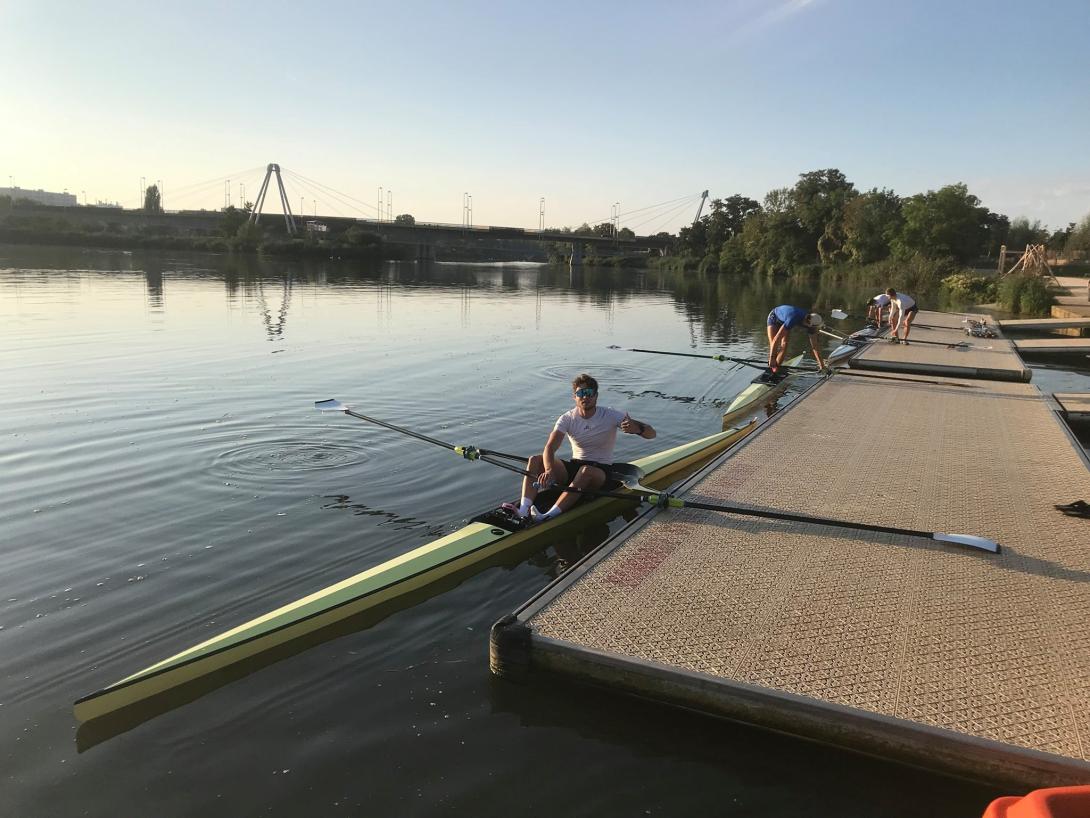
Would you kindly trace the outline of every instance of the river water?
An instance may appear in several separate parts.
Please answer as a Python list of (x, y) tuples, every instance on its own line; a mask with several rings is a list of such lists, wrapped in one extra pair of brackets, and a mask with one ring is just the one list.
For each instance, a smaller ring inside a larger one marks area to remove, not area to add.
[[(0, 560), (0, 814), (16, 816), (119, 815), (549, 815), (962, 816), (978, 814), (996, 791), (752, 729), (566, 685), (512, 685), (489, 676), (487, 630), (608, 533), (604, 526), (477, 573), (257, 669), (142, 723), (77, 734), (72, 701), (205, 638), (462, 526), (470, 516), (516, 494), (517, 476), (344, 416), (315, 413), (313, 401), (336, 396), (364, 412), (445, 440), (517, 452), (538, 451), (556, 416), (570, 407), (569, 381), (584, 370), (601, 380), (603, 404), (625, 409), (660, 430), (654, 445), (622, 436), (617, 456), (628, 459), (716, 431), (722, 407), (755, 373), (699, 359), (635, 354), (611, 346), (764, 356), (764, 315), (778, 303), (858, 305), (864, 293), (648, 272), (588, 270), (573, 279), (566, 270), (532, 265), (346, 265), (200, 255), (0, 246)], [(1035, 375), (1044, 390), (1090, 391), (1090, 375), (1053, 368)]]

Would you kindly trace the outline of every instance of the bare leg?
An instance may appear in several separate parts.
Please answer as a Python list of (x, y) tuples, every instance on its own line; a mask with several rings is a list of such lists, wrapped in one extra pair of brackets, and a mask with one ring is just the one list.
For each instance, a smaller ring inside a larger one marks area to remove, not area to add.
[[(592, 491), (601, 487), (606, 482), (606, 473), (600, 469), (592, 466), (582, 466), (571, 481), (570, 486), (578, 489)], [(565, 491), (558, 499), (555, 505), (562, 511), (566, 511), (578, 502), (583, 496), (581, 492)]]
[[(533, 485), (537, 478), (544, 470), (544, 461), (542, 455), (535, 455), (529, 458), (526, 469), (533, 477), (524, 477), (522, 485), (522, 496), (534, 500), (541, 490)], [(567, 473), (563, 464), (557, 459), (555, 473), (559, 485), (566, 485), (568, 481)]]
[(904, 332), (903, 339), (907, 341), (912, 323), (916, 315), (916, 312), (910, 312), (905, 316), (903, 321), (904, 327)]

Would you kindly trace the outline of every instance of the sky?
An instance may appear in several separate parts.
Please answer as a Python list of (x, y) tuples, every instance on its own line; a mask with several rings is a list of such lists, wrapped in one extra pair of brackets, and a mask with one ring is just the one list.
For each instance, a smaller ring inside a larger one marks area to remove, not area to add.
[[(888, 187), (904, 197), (961, 181), (993, 211), (1059, 228), (1090, 215), (1090, 0), (1041, 0), (1033, 4), (1003, 0), (720, 0), (716, 2), (448, 2), (212, 2), (0, 0), (0, 186), (75, 192), (81, 202), (110, 201), (137, 207), (141, 185), (161, 181), (166, 209), (222, 208), (229, 178), (230, 202), (255, 198), (268, 162), (281, 165), (292, 209), (374, 219), (380, 186), (393, 214), (410, 213), (419, 221), (462, 224), (469, 194), (473, 223), (537, 228), (544, 198), (544, 222), (549, 228), (617, 220), (640, 234), (680, 228), (693, 219), (701, 190), (715, 199), (740, 194), (759, 200), (808, 171), (837, 167), (861, 190)], [(270, 190), (264, 210), (279, 210), (277, 194)]]

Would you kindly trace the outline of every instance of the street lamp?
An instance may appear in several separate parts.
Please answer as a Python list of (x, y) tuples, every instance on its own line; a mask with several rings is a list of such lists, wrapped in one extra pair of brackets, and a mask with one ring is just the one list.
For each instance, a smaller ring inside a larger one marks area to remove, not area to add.
[(539, 201), (539, 231), (544, 233), (544, 220), (545, 202), (545, 198), (541, 197)]
[(379, 222), (383, 221), (384, 203), (384, 190), (382, 186), (379, 186), (377, 192), (377, 202), (378, 220)]

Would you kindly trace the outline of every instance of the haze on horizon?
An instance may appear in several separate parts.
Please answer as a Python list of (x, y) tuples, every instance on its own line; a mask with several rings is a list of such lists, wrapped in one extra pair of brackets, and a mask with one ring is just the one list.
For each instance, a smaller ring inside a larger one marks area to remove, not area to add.
[[(334, 215), (374, 217), (378, 186), (393, 194), (392, 210), (425, 221), (460, 223), (465, 193), (472, 194), (474, 223), (537, 227), (542, 196), (547, 227), (608, 221), (617, 205), (621, 224), (642, 233), (678, 229), (692, 220), (700, 190), (720, 199), (737, 193), (761, 200), (770, 189), (793, 185), (802, 172), (837, 167), (860, 189), (889, 188), (905, 196), (961, 181), (993, 211), (1059, 228), (1090, 214), (1090, 109), (1085, 88), (1090, 71), (1090, 2), (1050, 0), (1030, 8), (1007, 0), (898, 3), (857, 0), (733, 0), (676, 6), (647, 2), (580, 4), (562, 0), (545, 5), (423, 2), (229, 5), (206, 2), (172, 5), (109, 0), (97, 4), (8, 0), (0, 8), (5, 44), (0, 59), (7, 80), (0, 91), (0, 183), (137, 206), (141, 179), (163, 182), (166, 209), (223, 207), (225, 177), (231, 176), (234, 203), (242, 180), (251, 201), (269, 161), (354, 198), (359, 209), (346, 211), (344, 198), (322, 200), (320, 187), (289, 188), (292, 204)], [(659, 223), (644, 223), (634, 211), (685, 196), (693, 201)], [(270, 191), (265, 210), (279, 209)]]

